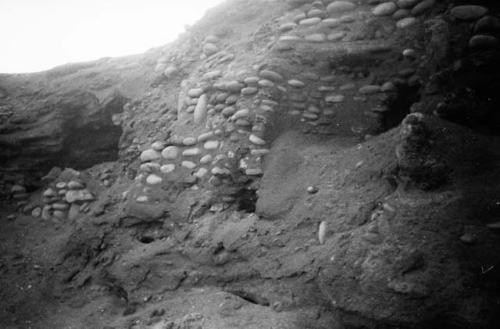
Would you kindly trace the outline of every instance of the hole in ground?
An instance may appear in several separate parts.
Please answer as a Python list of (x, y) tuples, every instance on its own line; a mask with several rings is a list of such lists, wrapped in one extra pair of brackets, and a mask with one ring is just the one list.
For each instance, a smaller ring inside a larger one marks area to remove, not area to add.
[(144, 244), (148, 244), (151, 243), (155, 241), (155, 238), (154, 238), (150, 236), (141, 236), (137, 239), (142, 243)]
[(418, 92), (420, 87), (419, 86), (413, 87), (406, 85), (399, 86), (397, 94), (393, 97), (388, 100), (387, 103), (388, 111), (383, 114), (381, 125), (382, 132), (389, 130), (399, 125), (401, 122), (410, 112), (411, 105), (419, 100), (420, 96)]
[(69, 167), (80, 170), (88, 168), (96, 164), (110, 161), (114, 161), (118, 159), (119, 145), (119, 141), (122, 134), (122, 127), (114, 124), (112, 118), (113, 114), (122, 113), (124, 104), (128, 101), (124, 96), (117, 94), (111, 97), (104, 105), (104, 109), (98, 112), (95, 117), (89, 117), (84, 119), (82, 111), (86, 107), (72, 109), (67, 112), (72, 113), (66, 120), (63, 126), (63, 133), (65, 136), (62, 151), (55, 157), (56, 165)]
[(244, 189), (239, 190), (235, 195), (238, 205), (238, 210), (240, 211), (244, 211), (248, 213), (253, 213), (256, 209), (256, 205), (258, 198), (257, 194), (255, 189), (246, 188), (242, 188)]
[(138, 241), (144, 244), (149, 244), (155, 241), (167, 237), (166, 230), (163, 226), (163, 223), (159, 221), (153, 221), (155, 222), (143, 223), (134, 226), (134, 230), (132, 233), (134, 238)]

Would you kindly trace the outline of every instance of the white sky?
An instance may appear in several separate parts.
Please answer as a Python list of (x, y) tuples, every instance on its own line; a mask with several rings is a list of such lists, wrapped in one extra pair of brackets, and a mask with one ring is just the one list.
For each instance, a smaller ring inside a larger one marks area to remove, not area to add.
[(0, 73), (19, 73), (41, 71), (66, 63), (92, 60), (104, 57), (111, 57), (141, 53), (151, 48), (160, 46), (175, 39), (183, 31), (185, 25), (191, 25), (204, 15), (205, 10), (213, 7), (223, 0), (0, 0)]

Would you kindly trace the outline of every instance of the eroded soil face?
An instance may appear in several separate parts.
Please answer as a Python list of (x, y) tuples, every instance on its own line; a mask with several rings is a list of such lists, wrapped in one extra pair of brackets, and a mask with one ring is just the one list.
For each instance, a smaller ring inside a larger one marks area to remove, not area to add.
[(498, 328), (500, 324), (500, 223), (500, 117), (497, 112), (499, 4), (487, 1), (474, 3), (430, 0), (366, 1), (232, 1), (211, 10), (203, 19), (173, 43), (141, 55), (59, 67), (44, 73), (0, 76), (1, 213), (0, 248), (0, 327), (12, 329), (150, 328), (155, 329), (288, 328)]

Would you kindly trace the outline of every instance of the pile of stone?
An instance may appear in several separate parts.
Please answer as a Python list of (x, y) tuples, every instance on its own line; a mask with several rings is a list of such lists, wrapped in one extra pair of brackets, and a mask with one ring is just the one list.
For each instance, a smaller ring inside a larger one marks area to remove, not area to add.
[(204, 58), (211, 56), (219, 52), (219, 48), (217, 44), (220, 42), (219, 38), (215, 36), (212, 35), (205, 38), (205, 41), (202, 47)]
[(18, 207), (22, 207), (28, 204), (29, 193), (27, 193), (25, 186), (24, 186), (20, 184), (16, 184), (12, 186), (10, 190), (11, 196), (14, 201), (16, 201), (16, 204)]
[(90, 209), (90, 202), (94, 200), (94, 196), (92, 194), (85, 186), (84, 182), (77, 180), (72, 180), (68, 181), (60, 181), (54, 184), (43, 192), (43, 201), (44, 205), (41, 212), (42, 219), (48, 220), (54, 218), (60, 220), (68, 218), (72, 220), (76, 218), (80, 212), (87, 213)]
[[(351, 1), (336, 0), (325, 5), (322, 1), (315, 1), (311, 4), (304, 4), (300, 12), (292, 17), (286, 16), (282, 18), (282, 22), (278, 27), (279, 33), (287, 33), (279, 38), (278, 50), (287, 50), (292, 49), (292, 44), (300, 41), (317, 43), (330, 42), (337, 42), (348, 38), (348, 33), (339, 27), (356, 22), (364, 22), (369, 19), (371, 15), (378, 17), (384, 17), (391, 16), (395, 21), (396, 27), (402, 29), (414, 25), (417, 21), (417, 17), (429, 11), (435, 4), (436, 0), (402, 0), (392, 1), (374, 0), (368, 2), (369, 5), (376, 5), (371, 10), (365, 6), (359, 5)], [(353, 12), (358, 9), (356, 13)]]
[(500, 19), (496, 17), (487, 15), (489, 11), (486, 7), (475, 5), (463, 5), (461, 6), (457, 6), (451, 9), (451, 16), (457, 20), (468, 23), (473, 23), (473, 35), (469, 41), (469, 48), (476, 50), (490, 49), (498, 47), (498, 40), (496, 36), (500, 31)]

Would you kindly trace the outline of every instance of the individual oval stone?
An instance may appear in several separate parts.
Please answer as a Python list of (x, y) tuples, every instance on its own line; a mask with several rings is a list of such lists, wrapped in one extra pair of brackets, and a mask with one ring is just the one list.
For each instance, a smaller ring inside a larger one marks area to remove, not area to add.
[(235, 125), (241, 127), (247, 127), (251, 126), (251, 123), (246, 119), (239, 119), (235, 121)]
[(284, 93), (288, 92), (287, 91), (286, 87), (279, 85), (275, 87), (281, 92)]
[(345, 1), (334, 1), (328, 5), (326, 9), (329, 14), (337, 14), (346, 12), (354, 10), (357, 6), (351, 2)]
[(65, 203), (57, 202), (53, 204), (52, 203), (52, 208), (56, 210), (62, 210), (60, 211), (67, 210), (69, 208), (69, 204)]
[(396, 91), (396, 87), (393, 82), (388, 81), (381, 86), (380, 91), (385, 92), (389, 92)]
[(210, 71), (204, 74), (202, 77), (203, 80), (210, 80), (218, 78), (222, 76), (222, 71), (218, 70), (212, 70), (214, 71)]
[(398, 71), (398, 76), (402, 78), (408, 78), (414, 74), (415, 74), (416, 70), (414, 68), (408, 67), (409, 68), (404, 68)]
[(270, 80), (274, 82), (280, 82), (284, 79), (283, 78), (279, 73), (269, 70), (261, 70), (259, 74), (260, 77), (265, 79)]
[(203, 94), (204, 90), (201, 88), (193, 88), (188, 91), (188, 96), (192, 98), (197, 98), (201, 96)]
[(328, 103), (339, 103), (343, 101), (345, 97), (343, 96), (345, 95), (335, 94), (333, 95), (327, 95), (329, 96), (325, 97), (325, 101)]
[(488, 49), (493, 48), (498, 46), (498, 39), (493, 36), (487, 35), (474, 35), (469, 41), (469, 47), (475, 49)]
[(417, 57), (416, 54), (415, 50), (410, 48), (404, 49), (402, 53), (404, 57), (411, 59), (415, 59)]
[(207, 169), (203, 167), (201, 168), (200, 168), (192, 175), (198, 178), (203, 178), (208, 173), (208, 169)]
[(273, 100), (267, 99), (263, 99), (261, 102), (262, 104), (270, 106), (278, 106), (279, 104), (279, 103)]
[(397, 3), (397, 5), (401, 8), (409, 8), (414, 7), (417, 3), (421, 1), (422, 0), (398, 0)]
[(218, 94), (217, 94), (216, 98), (216, 102), (219, 103), (224, 103), (227, 98), (229, 97), (229, 93), (220, 93)]
[(152, 161), (159, 159), (160, 159), (161, 155), (159, 152), (152, 149), (148, 149), (148, 150), (143, 151), (140, 156), (140, 158), (141, 162), (145, 162)]
[(191, 148), (183, 151), (182, 154), (184, 156), (197, 156), (201, 154), (201, 150), (198, 148)]
[(242, 118), (248, 117), (250, 113), (249, 109), (243, 109), (239, 110), (233, 115), (231, 119), (234, 121), (235, 120)]
[(233, 81), (226, 82), (224, 85), (224, 90), (225, 90), (232, 93), (237, 93), (241, 91), (241, 90), (244, 86), (243, 84), (237, 81), (233, 80)]
[(435, 5), (435, 0), (424, 0), (418, 4), (411, 10), (411, 14), (414, 16), (418, 16), (424, 13), (430, 9)]
[(207, 164), (211, 162), (212, 162), (213, 158), (212, 155), (208, 154), (204, 156), (200, 159), (200, 164)]
[(490, 16), (486, 16), (477, 21), (477, 22), (474, 28), (474, 32), (477, 33), (483, 33), (487, 32), (494, 33), (500, 31), (500, 19), (496, 17)]
[(362, 87), (361, 87), (358, 92), (362, 94), (372, 94), (380, 92), (380, 86), (376, 85), (366, 85)]
[(476, 20), (480, 18), (485, 15), (488, 11), (488, 9), (482, 6), (474, 5), (463, 5), (461, 6), (457, 6), (453, 8), (452, 8), (450, 12), (452, 16), (458, 19), (465, 20)]
[(162, 183), (163, 179), (163, 178), (159, 176), (154, 174), (150, 174), (146, 179), (146, 183), (150, 185), (156, 185)]
[(157, 141), (158, 142), (154, 142), (151, 146), (152, 149), (156, 151), (160, 152), (162, 151), (164, 147), (164, 143)]
[(350, 90), (355, 88), (357, 86), (353, 83), (348, 83), (341, 85), (339, 88), (340, 91)]
[(312, 18), (308, 18), (304, 19), (299, 22), (299, 25), (306, 26), (316, 25), (316, 24), (320, 23), (322, 19), (318, 17), (314, 17)]
[(233, 115), (236, 111), (236, 109), (235, 108), (231, 106), (232, 107), (227, 107), (222, 110), (222, 114), (226, 117), (229, 117)]
[(203, 52), (208, 56), (212, 55), (218, 52), (219, 50), (219, 49), (215, 44), (211, 43), (206, 43), (203, 47)]
[(294, 17), (294, 21), (297, 22), (307, 17), (306, 15), (307, 14), (303, 12), (299, 14)]
[(163, 73), (165, 77), (169, 78), (176, 74), (178, 71), (178, 69), (174, 66), (168, 66), (164, 71)]
[(245, 96), (248, 96), (256, 94), (258, 92), (258, 88), (254, 87), (246, 87), (241, 90), (241, 94)]
[(205, 38), (205, 42), (214, 43), (215, 43), (219, 42), (219, 38), (217, 36), (213, 35), (210, 35)]
[(60, 210), (54, 210), (53, 213), (54, 218), (61, 219), (61, 220), (65, 219), (66, 215), (65, 212), (64, 212)]
[(321, 109), (320, 109), (317, 107), (313, 105), (310, 105), (307, 109), (308, 112), (314, 113), (318, 114), (322, 112)]
[(88, 190), (84, 189), (82, 190), (71, 190), (66, 193), (65, 198), (68, 203), (73, 203), (79, 201), (83, 202), (87, 201), (91, 201), (95, 199), (94, 198), (93, 196)]
[(208, 99), (205, 93), (199, 97), (199, 98), (193, 114), (194, 118), (194, 122), (197, 126), (198, 125), (202, 123), (206, 120), (207, 112)]
[(51, 213), (52, 207), (49, 205), (45, 205), (42, 209), (41, 217), (45, 220), (49, 220), (51, 217)]
[(252, 77), (248, 77), (243, 80), (245, 84), (250, 85), (254, 85), (258, 83), (259, 79), (259, 77), (255, 76), (250, 76)]
[(367, 101), (367, 97), (365, 96), (353, 96), (353, 100), (357, 102), (365, 102)]
[(340, 21), (343, 23), (351, 23), (355, 21), (357, 19), (352, 15), (345, 15), (341, 17), (340, 16)]
[(411, 13), (410, 10), (406, 9), (398, 9), (392, 16), (392, 18), (396, 20), (400, 20), (400, 19), (408, 17)]
[(260, 106), (260, 109), (265, 112), (274, 112), (274, 108), (268, 105), (263, 104), (263, 105)]
[(263, 175), (263, 173), (262, 169), (258, 168), (248, 168), (245, 170), (245, 174), (248, 176), (259, 176)]
[(149, 198), (146, 196), (140, 196), (136, 198), (136, 202), (140, 203), (144, 203), (149, 201)]
[(304, 72), (302, 75), (303, 78), (309, 80), (314, 81), (318, 81), (320, 77), (319, 76), (319, 75), (314, 72)]
[(305, 37), (306, 42), (307, 41), (314, 42), (322, 42), (326, 41), (326, 35), (323, 33), (313, 33), (315, 34), (310, 34)]
[(323, 111), (323, 115), (328, 116), (334, 116), (336, 115), (336, 111), (333, 109), (326, 109)]
[(249, 141), (254, 144), (257, 145), (265, 145), (266, 143), (263, 139), (253, 134), (252, 133), (249, 137)]
[(188, 169), (192, 169), (196, 168), (197, 164), (191, 161), (182, 161), (181, 166)]
[(334, 28), (340, 26), (341, 22), (342, 23), (340, 19), (334, 18), (329, 18), (322, 20), (321, 25), (330, 28)]
[(208, 150), (213, 150), (218, 148), (219, 146), (219, 141), (208, 141), (204, 144), (204, 148)]
[(324, 76), (320, 78), (320, 81), (323, 82), (334, 82), (336, 79), (337, 78), (333, 75), (326, 75), (328, 76)]
[(323, 92), (330, 92), (335, 90), (337, 88), (333, 86), (318, 86), (318, 91)]
[[(56, 184), (56, 188), (61, 189), (65, 189), (67, 187), (67, 183), (65, 182), (59, 182)], [(12, 190), (11, 192), (13, 192)]]
[(340, 31), (331, 33), (327, 36), (327, 40), (330, 41), (336, 41), (340, 40), (346, 36), (346, 32), (343, 31)]
[(168, 146), (161, 152), (161, 156), (165, 159), (170, 160), (176, 159), (178, 156), (180, 151), (178, 147), (174, 146)]
[(301, 88), (305, 87), (305, 83), (299, 80), (295, 79), (288, 80), (287, 84), (293, 87), (300, 88)]
[(154, 71), (157, 72), (161, 72), (165, 70), (166, 68), (166, 64), (164, 63), (158, 63), (155, 68)]
[(239, 99), (237, 95), (232, 95), (228, 97), (225, 102), (226, 105), (230, 105), (235, 104), (238, 100)]
[(212, 167), (211, 173), (214, 175), (230, 175), (231, 172), (226, 168), (222, 168), (217, 166), (213, 168)]
[(68, 182), (67, 187), (71, 190), (79, 190), (85, 188), (85, 186), (82, 182), (71, 180), (73, 181)]
[(297, 24), (293, 22), (288, 22), (290, 23), (285, 23), (283, 24), (278, 28), (280, 32), (286, 32), (294, 29), (297, 25)]
[(140, 170), (144, 172), (150, 172), (154, 170), (156, 170), (160, 168), (160, 164), (158, 163), (154, 163), (148, 162), (140, 165)]
[(376, 16), (387, 16), (391, 15), (398, 9), (397, 5), (393, 2), (386, 2), (380, 4), (374, 8), (373, 7), (372, 13)]
[[(215, 112), (219, 112), (225, 108), (225, 104), (217, 104), (214, 108)], [(207, 113), (208, 115), (208, 112)]]
[(37, 207), (33, 209), (31, 213), (31, 216), (36, 218), (40, 217), (42, 212), (42, 208), (38, 207)]
[(184, 146), (191, 146), (196, 144), (197, 143), (197, 139), (193, 137), (187, 137), (183, 139), (182, 142)]
[(292, 42), (301, 40), (302, 39), (298, 36), (294, 35), (283, 35), (285, 36), (281, 36), (279, 39), (280, 42)]
[(258, 86), (264, 88), (270, 88), (274, 87), (274, 83), (271, 81), (266, 79), (262, 79), (258, 81)]
[(165, 174), (166, 174), (170, 173), (174, 171), (176, 167), (175, 164), (166, 164), (160, 167), (160, 171)]
[(409, 27), (413, 25), (417, 22), (417, 19), (414, 17), (406, 17), (408, 18), (404, 18), (398, 21), (397, 20), (396, 26), (401, 29)]
[(316, 8), (312, 8), (307, 14), (308, 17), (315, 17), (324, 18), (326, 16), (326, 12), (324, 10)]
[(304, 112), (303, 115), (303, 117), (310, 120), (314, 120), (318, 119), (318, 115), (314, 113), (306, 112)]
[(270, 151), (267, 149), (254, 149), (250, 151), (251, 155), (254, 155), (259, 156), (268, 154)]
[(58, 194), (51, 188), (49, 188), (43, 192), (43, 197), (48, 197), (46, 198), (53, 197), (54, 197)]
[(213, 131), (209, 131), (211, 132), (204, 133), (199, 135), (197, 140), (199, 141), (197, 142), (204, 142), (208, 140), (214, 136), (215, 135)]

